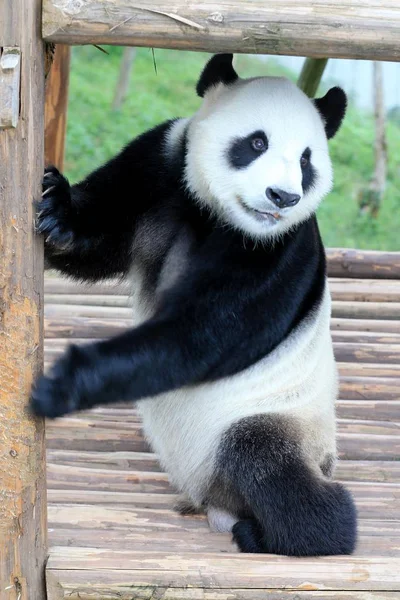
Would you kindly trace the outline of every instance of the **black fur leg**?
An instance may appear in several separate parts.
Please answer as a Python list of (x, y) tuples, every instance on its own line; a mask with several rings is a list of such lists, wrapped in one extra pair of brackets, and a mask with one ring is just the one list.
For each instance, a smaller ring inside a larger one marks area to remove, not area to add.
[(244, 499), (249, 511), (253, 513), (253, 520), (242, 521), (234, 526), (234, 538), (243, 552), (261, 552), (297, 556), (309, 556), (351, 554), (355, 549), (357, 533), (355, 505), (351, 495), (341, 484), (318, 477), (307, 465), (297, 438), (296, 421), (262, 414), (240, 420), (228, 430), (221, 444), (218, 460), (218, 477), (225, 483), (226, 487)]
[(262, 531), (258, 524), (255, 520), (248, 519), (237, 522), (232, 529), (233, 540), (238, 546), (241, 552), (250, 553), (262, 553), (266, 551), (263, 548), (263, 536)]

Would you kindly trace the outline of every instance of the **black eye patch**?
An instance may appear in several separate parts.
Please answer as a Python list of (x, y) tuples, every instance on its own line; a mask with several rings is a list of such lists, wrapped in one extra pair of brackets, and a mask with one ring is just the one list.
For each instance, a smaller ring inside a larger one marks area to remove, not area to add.
[(228, 159), (230, 166), (236, 169), (241, 169), (248, 166), (261, 155), (265, 153), (268, 148), (268, 139), (264, 132), (260, 130), (261, 131), (256, 131), (243, 138), (238, 138), (234, 139), (228, 151)]
[(300, 159), (300, 163), (302, 171), (302, 185), (303, 193), (306, 193), (314, 184), (316, 180), (317, 176), (316, 172), (312, 164), (311, 159), (311, 152), (310, 148), (306, 148), (303, 153)]

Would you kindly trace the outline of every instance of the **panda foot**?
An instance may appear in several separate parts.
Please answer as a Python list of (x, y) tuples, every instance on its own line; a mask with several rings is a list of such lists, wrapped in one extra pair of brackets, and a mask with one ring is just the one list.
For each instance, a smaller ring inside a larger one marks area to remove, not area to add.
[(180, 496), (175, 504), (173, 508), (175, 512), (176, 512), (183, 516), (195, 515), (204, 514), (204, 511), (202, 507), (198, 507), (193, 504), (186, 496)]
[(55, 418), (84, 408), (88, 408), (94, 405), (96, 396), (96, 374), (93, 349), (89, 346), (85, 348), (75, 346), (71, 346), (60, 360), (56, 362), (48, 375), (43, 375), (38, 379), (31, 392), (30, 408), (34, 414), (49, 418)]

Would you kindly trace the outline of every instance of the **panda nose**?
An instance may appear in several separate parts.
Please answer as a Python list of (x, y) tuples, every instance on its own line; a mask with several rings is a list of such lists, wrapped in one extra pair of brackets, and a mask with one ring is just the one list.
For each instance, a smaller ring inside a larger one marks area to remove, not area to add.
[(293, 206), (297, 204), (300, 199), (300, 195), (286, 192), (280, 189), (268, 187), (266, 190), (266, 194), (267, 198), (271, 200), (278, 208), (283, 208)]

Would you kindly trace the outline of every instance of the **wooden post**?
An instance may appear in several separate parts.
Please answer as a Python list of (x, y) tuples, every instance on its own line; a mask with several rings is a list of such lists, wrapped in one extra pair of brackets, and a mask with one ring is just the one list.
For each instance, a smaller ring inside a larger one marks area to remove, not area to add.
[(70, 60), (70, 46), (60, 44), (56, 46), (53, 61), (46, 84), (45, 121), (45, 160), (46, 164), (52, 164), (62, 171), (64, 161), (67, 115)]
[(304, 63), (299, 77), (298, 84), (299, 88), (303, 90), (310, 98), (314, 98), (316, 94), (326, 66), (328, 61), (327, 58), (320, 59), (312, 58), (307, 58)]
[(0, 0), (0, 47), (19, 48), (21, 73), (18, 108), (15, 123), (0, 128), (0, 406), (0, 600), (45, 600), (44, 568), (46, 557), (46, 507), (44, 441), (44, 426), (42, 420), (31, 418), (27, 407), (32, 382), (41, 369), (43, 350), (42, 317), (43, 295), (43, 260), (42, 243), (34, 234), (33, 221), (34, 217), (33, 200), (39, 198), (43, 168), (44, 109), (44, 58), (40, 32), (41, 14), (41, 0)]

